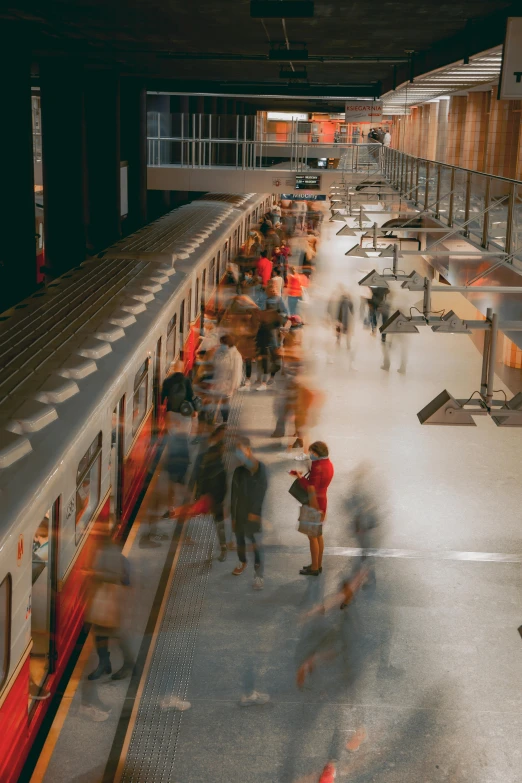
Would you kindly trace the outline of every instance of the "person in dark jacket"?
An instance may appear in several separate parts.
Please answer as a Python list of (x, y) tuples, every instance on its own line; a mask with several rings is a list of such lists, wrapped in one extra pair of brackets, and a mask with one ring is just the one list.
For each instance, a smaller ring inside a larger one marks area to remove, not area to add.
[(218, 560), (222, 563), (227, 557), (227, 546), (223, 508), (227, 489), (227, 473), (223, 458), (225, 449), (225, 441), (226, 425), (222, 424), (211, 433), (208, 440), (208, 447), (205, 452), (199, 455), (195, 467), (195, 500), (197, 501), (203, 498), (207, 498), (209, 502), (209, 512), (213, 516), (220, 547), (220, 553)]
[(165, 378), (162, 386), (161, 395), (161, 402), (167, 404), (167, 417), (173, 424), (177, 424), (185, 431), (190, 431), (191, 425), (191, 417), (182, 415), (180, 408), (183, 402), (193, 403), (194, 395), (190, 379), (183, 374), (184, 366), (182, 361), (178, 361), (175, 365), (173, 373)]
[(232, 575), (241, 575), (247, 567), (246, 548), (246, 538), (251, 544), (254, 552), (255, 566), (254, 589), (263, 589), (264, 565), (264, 555), (261, 541), (262, 533), (262, 509), (268, 485), (268, 476), (266, 466), (253, 455), (249, 438), (239, 438), (236, 448), (236, 456), (240, 464), (235, 470), (233, 475), (231, 493), (231, 519), (236, 538), (239, 562)]
[(171, 426), (167, 439), (166, 459), (165, 466), (168, 478), (168, 508), (162, 518), (170, 518), (172, 510), (178, 505), (182, 505), (186, 499), (186, 478), (190, 462), (188, 436), (183, 430)]
[(351, 338), (353, 330), (353, 319), (354, 311), (353, 302), (348, 292), (342, 287), (340, 297), (333, 300), (330, 306), (330, 313), (335, 325), (336, 333), (336, 342), (339, 347), (341, 344), (341, 337), (344, 336), (346, 340), (348, 351), (351, 347)]

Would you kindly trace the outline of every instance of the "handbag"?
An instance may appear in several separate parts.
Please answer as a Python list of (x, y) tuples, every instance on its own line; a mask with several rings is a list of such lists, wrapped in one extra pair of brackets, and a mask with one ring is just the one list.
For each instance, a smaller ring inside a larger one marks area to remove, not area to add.
[(301, 485), (299, 477), (293, 482), (288, 491), (299, 503), (303, 505), (308, 503), (309, 497), (308, 488)]
[(118, 628), (120, 624), (120, 615), (122, 591), (122, 586), (115, 583), (104, 582), (96, 587), (87, 615), (87, 621), (94, 625), (106, 628)]
[(306, 504), (303, 504), (300, 510), (298, 531), (310, 537), (317, 537), (322, 535), (322, 514), (321, 510)]

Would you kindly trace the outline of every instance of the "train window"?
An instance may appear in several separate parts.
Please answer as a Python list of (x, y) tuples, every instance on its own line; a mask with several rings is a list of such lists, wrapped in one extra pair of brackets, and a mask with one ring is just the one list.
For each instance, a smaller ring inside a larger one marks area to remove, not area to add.
[(196, 281), (195, 294), (195, 309), (196, 311), (195, 316), (196, 318), (198, 314), (199, 302), (199, 297), (200, 281), (198, 277)]
[(168, 374), (170, 366), (174, 360), (176, 355), (177, 339), (177, 314), (175, 314), (169, 322), (167, 329), (166, 354), (166, 369)]
[(146, 359), (139, 369), (135, 376), (134, 383), (133, 406), (133, 415), (132, 434), (135, 435), (146, 414), (148, 402), (149, 359)]
[(7, 677), (9, 668), (11, 625), (11, 577), (9, 573), (0, 584), (0, 690), (4, 684)]
[(209, 281), (211, 289), (213, 288), (216, 281), (216, 260), (214, 257), (211, 261), (209, 271)]
[(221, 251), (218, 251), (217, 257), (216, 274), (216, 282), (215, 280), (216, 285), (219, 285), (220, 279), (220, 271), (221, 255)]
[(77, 544), (91, 520), (100, 500), (101, 474), (102, 432), (100, 432), (96, 437), (80, 462), (77, 470), (76, 491), (76, 542)]
[(202, 290), (201, 295), (202, 301), (206, 306), (207, 290), (206, 292), (207, 286), (207, 270), (205, 269), (203, 270), (202, 279)]
[(192, 289), (190, 289), (188, 293), (187, 300), (187, 332), (189, 328), (192, 318)]

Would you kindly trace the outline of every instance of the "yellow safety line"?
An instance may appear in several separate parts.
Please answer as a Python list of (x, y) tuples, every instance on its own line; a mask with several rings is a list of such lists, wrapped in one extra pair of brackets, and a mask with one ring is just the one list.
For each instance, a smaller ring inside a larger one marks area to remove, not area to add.
[[(66, 689), (32, 775), (30, 783), (42, 783), (52, 756), (65, 722), (75, 694), (83, 678), (83, 673), (93, 649), (93, 642), (90, 633), (81, 652)], [(130, 552), (142, 523), (140, 512), (132, 526), (122, 551), (125, 556)], [(154, 489), (158, 476), (158, 472), (150, 483), (147, 494)]]
[(90, 634), (84, 645), (79, 657), (64, 694), (52, 725), (50, 729), (32, 776), (30, 783), (41, 783), (43, 780), (66, 719), (77, 689), (81, 682), (84, 669), (94, 646)]
[(181, 533), (180, 539), (164, 593), (155, 626), (151, 638), (151, 642), (139, 684), (134, 701), (133, 707), (114, 780), (113, 783), (119, 783), (123, 772), (134, 728), (141, 699), (157, 642), (160, 627), (164, 617), (171, 587), (174, 577), (182, 546), (185, 535), (186, 526), (183, 526)]

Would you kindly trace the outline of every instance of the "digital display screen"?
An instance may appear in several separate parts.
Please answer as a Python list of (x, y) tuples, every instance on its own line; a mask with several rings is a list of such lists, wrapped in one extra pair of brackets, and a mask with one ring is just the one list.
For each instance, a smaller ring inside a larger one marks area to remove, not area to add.
[(295, 190), (321, 190), (321, 179), (320, 175), (303, 174), (296, 175), (296, 179)]

